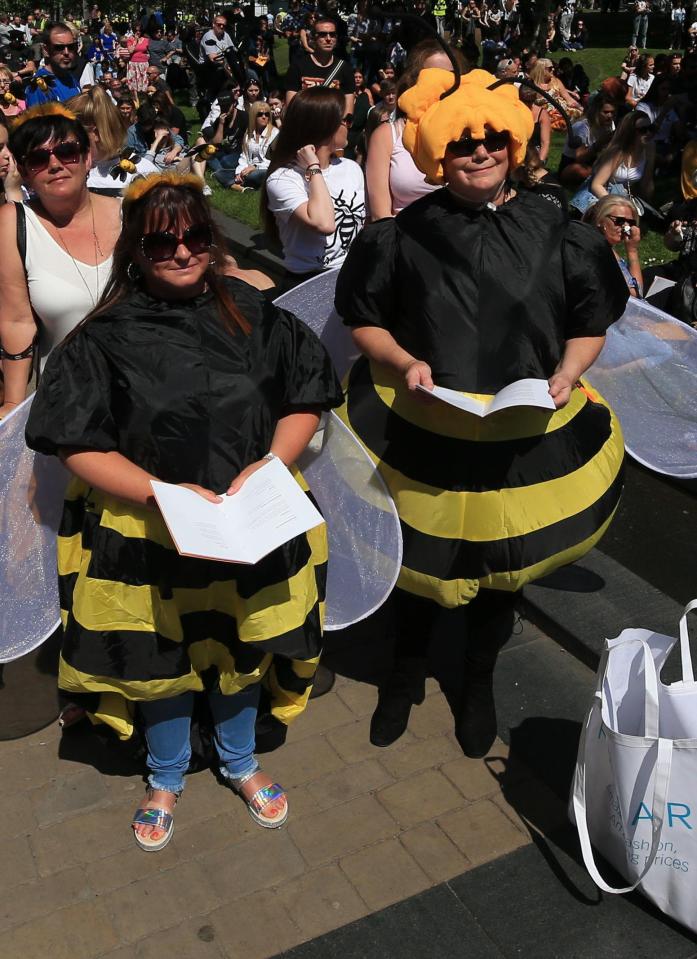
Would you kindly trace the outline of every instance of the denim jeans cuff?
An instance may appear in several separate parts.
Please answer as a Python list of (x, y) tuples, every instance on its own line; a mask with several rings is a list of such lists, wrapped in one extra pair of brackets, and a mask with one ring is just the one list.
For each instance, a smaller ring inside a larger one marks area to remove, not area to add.
[(148, 777), (148, 784), (151, 789), (165, 791), (174, 793), (178, 796), (182, 793), (185, 787), (185, 780), (182, 776), (175, 780), (169, 780), (161, 778), (161, 774), (151, 773)]
[(238, 764), (229, 764), (220, 766), (220, 773), (223, 778), (228, 780), (233, 779), (237, 779), (246, 775), (252, 774), (260, 768), (255, 756), (253, 755)]

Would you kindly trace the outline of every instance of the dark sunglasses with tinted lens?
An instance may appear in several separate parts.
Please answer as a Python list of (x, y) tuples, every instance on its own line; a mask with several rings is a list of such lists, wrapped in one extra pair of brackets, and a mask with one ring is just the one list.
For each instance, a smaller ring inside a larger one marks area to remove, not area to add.
[(257, 117), (265, 117), (270, 118), (271, 114), (267, 111), (260, 111), (257, 113)]
[(73, 52), (77, 52), (78, 48), (78, 42), (70, 42), (72, 43), (58, 44), (51, 44), (50, 47), (52, 53), (64, 51)]
[(448, 150), (456, 156), (465, 157), (472, 156), (479, 147), (483, 146), (488, 153), (498, 152), (508, 147), (510, 139), (510, 135), (508, 131), (487, 133), (483, 139), (474, 139), (470, 137), (464, 137), (457, 141), (451, 141), (448, 145)]
[(336, 31), (316, 31), (314, 35), (316, 39), (317, 38), (336, 38), (337, 34)]
[(70, 140), (60, 142), (50, 148), (38, 148), (28, 151), (21, 164), (33, 174), (40, 172), (49, 166), (52, 155), (63, 165), (73, 165), (79, 163), (83, 154), (81, 146), (77, 141)]
[(180, 245), (184, 245), (192, 255), (199, 255), (209, 251), (213, 243), (211, 228), (208, 224), (194, 224), (185, 230), (182, 236), (178, 236), (168, 231), (156, 231), (142, 236), (141, 247), (144, 256), (153, 263), (163, 262), (173, 259)]
[(637, 225), (637, 221), (633, 218), (629, 218), (622, 216), (608, 214), (608, 217), (616, 226), (621, 227), (625, 225), (625, 224), (633, 227)]

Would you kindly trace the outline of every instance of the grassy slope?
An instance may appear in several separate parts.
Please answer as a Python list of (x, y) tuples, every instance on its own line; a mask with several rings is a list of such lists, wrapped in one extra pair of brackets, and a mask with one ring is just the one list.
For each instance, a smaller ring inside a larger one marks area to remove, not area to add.
[[(213, 190), (212, 202), (216, 208), (233, 218), (252, 227), (259, 227), (259, 194), (255, 191), (240, 193), (220, 188), (212, 178), (207, 178)], [(604, 78), (618, 74), (626, 48), (596, 48), (571, 54), (573, 60), (582, 64), (590, 79), (591, 90), (595, 89)], [(661, 235), (645, 229), (640, 251), (643, 265), (651, 265), (673, 258), (664, 247)], [(556, 170), (564, 139), (564, 134), (554, 133), (548, 166), (552, 170)], [(287, 68), (287, 46), (282, 40), (276, 46), (276, 57), (279, 71), (282, 76)], [(658, 183), (658, 202), (664, 202), (671, 194), (674, 184)], [(185, 113), (193, 120), (196, 112), (184, 106)], [(554, 58), (559, 59), (561, 53), (555, 53)]]

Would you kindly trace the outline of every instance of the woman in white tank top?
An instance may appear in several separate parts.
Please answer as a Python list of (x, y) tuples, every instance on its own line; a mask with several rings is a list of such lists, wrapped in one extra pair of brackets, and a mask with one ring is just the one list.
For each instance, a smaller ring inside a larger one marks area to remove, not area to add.
[[(26, 111), (12, 130), (9, 144), (23, 178), (35, 198), (25, 207), (9, 204), (0, 209), (0, 242), (3, 252), (0, 262), (0, 288), (4, 292), (0, 309), (0, 337), (5, 393), (0, 418), (24, 400), (36, 339), (42, 365), (47, 355), (95, 306), (110, 275), (112, 251), (120, 230), (120, 205), (118, 199), (90, 195), (85, 185), (90, 162), (88, 134), (63, 104), (49, 103)], [(25, 227), (25, 255), (23, 264), (18, 245), (22, 222)]]

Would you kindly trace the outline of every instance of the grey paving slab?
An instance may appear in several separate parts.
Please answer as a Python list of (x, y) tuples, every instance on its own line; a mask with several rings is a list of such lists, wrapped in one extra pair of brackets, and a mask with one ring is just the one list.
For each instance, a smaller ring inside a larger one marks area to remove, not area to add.
[[(555, 842), (539, 839), (537, 843), (530, 845), (450, 881), (449, 886), (504, 956), (541, 959), (655, 959), (658, 955), (675, 959), (692, 959), (697, 953), (697, 939), (661, 915), (640, 896), (623, 897), (600, 894), (583, 867)], [(573, 833), (570, 826), (559, 838), (563, 845), (574, 848)]]
[(277, 959), (379, 959), (424, 959), (427, 955), (431, 959), (502, 959), (503, 954), (482, 930), (469, 911), (445, 884), (443, 884), (282, 954)]

